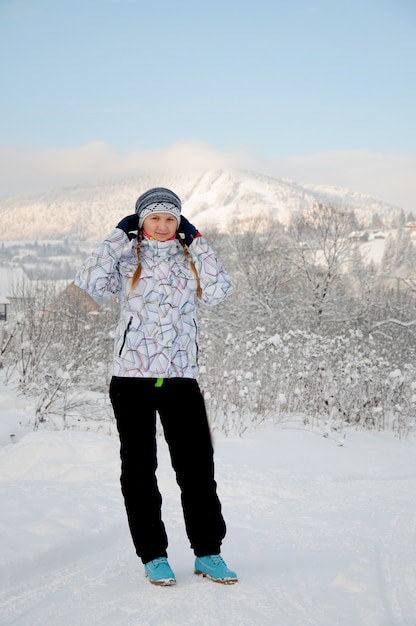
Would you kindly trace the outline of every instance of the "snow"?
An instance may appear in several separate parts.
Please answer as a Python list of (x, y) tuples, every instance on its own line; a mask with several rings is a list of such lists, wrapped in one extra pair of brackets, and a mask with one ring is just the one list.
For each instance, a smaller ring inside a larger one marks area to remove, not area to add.
[[(133, 211), (137, 197), (144, 190), (162, 184), (175, 190), (182, 199), (184, 215), (204, 231), (213, 226), (224, 232), (233, 232), (236, 222), (249, 220), (260, 215), (265, 219), (276, 219), (287, 226), (292, 215), (313, 207), (318, 202), (327, 202), (353, 210), (361, 223), (369, 228), (376, 213), (386, 229), (390, 229), (401, 214), (401, 209), (389, 203), (352, 190), (326, 186), (307, 184), (286, 179), (278, 179), (253, 171), (226, 169), (203, 170), (186, 168), (185, 173), (180, 166), (177, 171), (149, 176), (144, 175), (98, 185), (88, 185), (56, 189), (33, 194), (0, 198), (0, 228), (3, 239), (35, 241), (56, 241), (56, 237), (77, 241), (79, 246), (88, 239), (91, 243), (100, 241), (99, 233), (107, 234), (125, 216)], [(58, 226), (54, 218), (58, 213), (60, 217)], [(27, 221), (28, 213), (33, 217)]]
[(34, 432), (24, 424), (32, 417), (32, 407), (0, 384), (0, 506), (0, 623), (5, 626), (151, 626), (161, 625), (316, 626), (414, 626), (416, 622), (416, 439), (400, 440), (387, 433), (349, 431), (342, 441), (294, 423), (267, 426), (240, 438), (226, 438), (214, 432), (217, 480), (228, 529), (222, 553), (229, 566), (237, 571), (240, 581), (234, 586), (222, 586), (193, 575), (193, 556), (186, 539), (178, 491), (163, 438), (159, 444), (159, 482), (164, 498), (164, 516), (170, 540), (169, 559), (178, 579), (175, 588), (155, 588), (147, 581), (132, 546), (119, 487), (118, 437), (91, 432), (40, 430)]

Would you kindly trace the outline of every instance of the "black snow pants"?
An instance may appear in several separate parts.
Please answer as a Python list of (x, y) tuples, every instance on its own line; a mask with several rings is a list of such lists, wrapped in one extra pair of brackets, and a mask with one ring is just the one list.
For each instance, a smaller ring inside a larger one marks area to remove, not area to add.
[(163, 385), (160, 379), (113, 377), (110, 386), (110, 395), (120, 438), (121, 484), (130, 530), (137, 554), (144, 563), (167, 554), (168, 541), (161, 513), (162, 501), (156, 478), (157, 458), (156, 411), (159, 415), (180, 491), (186, 530), (191, 546), (196, 556), (219, 553), (221, 544), (226, 532), (226, 526), (223, 518), (214, 475), (213, 449), (204, 401), (196, 380), (183, 378), (163, 379)]

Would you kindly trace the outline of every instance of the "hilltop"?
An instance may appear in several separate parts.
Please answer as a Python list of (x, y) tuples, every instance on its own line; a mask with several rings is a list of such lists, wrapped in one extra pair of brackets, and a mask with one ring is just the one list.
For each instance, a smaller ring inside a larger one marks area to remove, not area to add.
[(201, 228), (212, 226), (222, 231), (230, 230), (235, 220), (243, 221), (259, 215), (288, 224), (292, 215), (305, 210), (319, 202), (330, 202), (354, 211), (360, 224), (367, 229), (373, 224), (376, 217), (389, 229), (402, 212), (400, 208), (366, 195), (346, 189), (298, 183), (293, 181), (276, 179), (256, 172), (241, 171), (210, 170), (185, 174), (167, 174), (163, 176), (139, 176), (100, 185), (88, 185), (56, 189), (34, 194), (0, 198), (0, 227), (3, 241), (66, 239), (81, 241), (97, 241), (114, 227), (123, 216), (133, 212), (137, 197), (145, 190), (154, 186), (166, 186), (175, 190), (182, 199), (184, 214)]

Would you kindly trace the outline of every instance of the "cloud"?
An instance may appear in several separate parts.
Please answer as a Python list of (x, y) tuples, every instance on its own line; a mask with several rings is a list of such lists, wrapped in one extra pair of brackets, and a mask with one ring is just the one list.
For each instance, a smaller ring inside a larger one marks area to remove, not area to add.
[(294, 157), (274, 159), (264, 163), (264, 170), (274, 176), (281, 178), (289, 178), (297, 182), (328, 185), (344, 188), (370, 195), (400, 207), (407, 211), (416, 212), (416, 154), (375, 153), (362, 151), (335, 151)]
[(104, 142), (95, 142), (73, 149), (62, 149), (39, 152), (22, 151), (12, 148), (0, 146), (0, 195), (17, 195), (59, 187), (101, 182), (160, 171), (179, 170), (196, 170), (217, 168), (246, 167), (249, 161), (243, 154), (220, 152), (204, 144), (196, 142), (177, 143), (167, 148), (122, 154), (115, 151)]
[(269, 159), (254, 156), (244, 152), (219, 151), (201, 142), (178, 142), (162, 149), (121, 153), (114, 150), (104, 142), (95, 142), (76, 148), (33, 152), (20, 150), (0, 145), (0, 195), (16, 195), (66, 186), (101, 183), (133, 176), (164, 171), (187, 171), (209, 169), (249, 169), (267, 174), (279, 179), (288, 178), (296, 182), (336, 186), (371, 195), (412, 212), (416, 212), (416, 154), (388, 154), (352, 151), (339, 151)]

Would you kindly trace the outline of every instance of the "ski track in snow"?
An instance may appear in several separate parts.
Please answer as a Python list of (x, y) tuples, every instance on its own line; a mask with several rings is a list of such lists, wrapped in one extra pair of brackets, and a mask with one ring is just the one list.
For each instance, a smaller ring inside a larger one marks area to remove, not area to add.
[[(342, 448), (322, 437), (276, 427), (239, 440), (216, 441), (217, 480), (229, 531), (223, 545), (224, 560), (238, 572), (240, 582), (230, 587), (217, 584), (193, 575), (193, 556), (187, 542), (177, 488), (164, 442), (159, 443), (159, 482), (163, 496), (164, 517), (170, 541), (168, 556), (178, 581), (175, 588), (157, 588), (149, 584), (132, 547), (118, 483), (118, 441), (83, 433), (38, 433), (4, 449), (0, 459), (0, 479), (2, 512), (0, 531), (4, 544), (1, 560), (0, 623), (5, 626), (174, 626), (235, 624), (239, 626), (416, 626), (416, 464), (411, 443), (380, 437), (381, 450), (391, 451), (392, 459), (384, 468), (376, 437), (352, 433)], [(67, 449), (71, 451), (55, 476), (38, 467), (45, 468)], [(88, 449), (94, 450), (102, 448), (96, 465), (87, 463)], [(23, 459), (43, 457), (25, 470)], [(14, 458), (18, 459), (20, 469), (13, 471)], [(401, 445), (406, 454), (398, 456)]]

